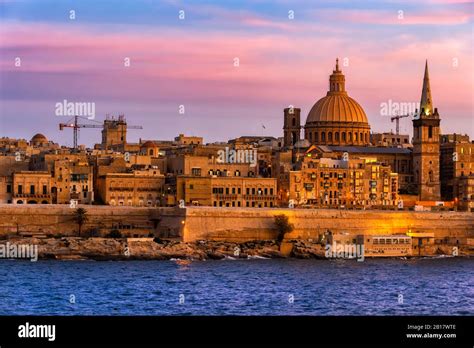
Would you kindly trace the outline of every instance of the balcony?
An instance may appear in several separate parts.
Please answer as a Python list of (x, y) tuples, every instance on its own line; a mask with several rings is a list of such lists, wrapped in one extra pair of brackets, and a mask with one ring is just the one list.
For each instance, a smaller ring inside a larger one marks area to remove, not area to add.
[(48, 199), (52, 196), (49, 194), (28, 194), (24, 193), (18, 194), (20, 193), (14, 193), (13, 196), (15, 198), (44, 198)]
[(246, 200), (264, 201), (267, 200), (276, 200), (278, 197), (275, 195), (245, 195), (242, 197)]
[(238, 195), (236, 194), (214, 194), (217, 200), (237, 200)]
[(111, 191), (132, 191), (135, 189), (128, 187), (109, 187), (108, 190)]

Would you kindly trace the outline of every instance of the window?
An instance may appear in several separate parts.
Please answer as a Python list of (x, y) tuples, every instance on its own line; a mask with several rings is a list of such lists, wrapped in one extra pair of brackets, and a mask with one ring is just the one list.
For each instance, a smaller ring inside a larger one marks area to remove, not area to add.
[(241, 188), (238, 188), (238, 194), (241, 194)]
[(335, 141), (339, 141), (339, 132), (335, 132)]
[(30, 194), (35, 194), (35, 186), (34, 185), (30, 185)]
[(292, 125), (293, 127), (296, 126), (296, 119), (294, 118), (292, 118)]
[(346, 139), (346, 133), (344, 132), (342, 132), (342, 141), (344, 141), (345, 143)]
[(324, 142), (326, 141), (325, 136), (325, 132), (322, 132), (321, 135), (321, 141)]
[(328, 141), (331, 142), (332, 140), (332, 132), (328, 132)]
[(11, 193), (12, 192), (11, 187), (11, 186), (9, 183), (6, 188), (6, 192), (9, 193)]
[(270, 188), (270, 195), (273, 195), (273, 188)]
[(43, 195), (46, 195), (47, 193), (47, 185), (43, 185)]
[(429, 126), (428, 131), (428, 138), (432, 138), (433, 136), (433, 127), (431, 126)]
[(194, 189), (194, 185), (192, 184), (191, 183), (189, 187), (191, 190)]
[(225, 192), (228, 196), (229, 192), (229, 188), (227, 186), (225, 189)]
[(192, 175), (195, 176), (201, 176), (201, 168), (192, 168)]
[(318, 132), (315, 132), (314, 135), (314, 141), (317, 142), (319, 141)]

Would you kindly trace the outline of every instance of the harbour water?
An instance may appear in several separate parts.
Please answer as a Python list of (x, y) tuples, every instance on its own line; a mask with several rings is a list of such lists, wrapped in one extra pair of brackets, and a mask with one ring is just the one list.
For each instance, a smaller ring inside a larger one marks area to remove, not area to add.
[(0, 260), (0, 315), (474, 315), (474, 259), (458, 258), (426, 258), (422, 259), (365, 259), (364, 263), (353, 260), (314, 260), (276, 259), (201, 261), (187, 263), (171, 261), (113, 261), (107, 262), (85, 261), (38, 261)]

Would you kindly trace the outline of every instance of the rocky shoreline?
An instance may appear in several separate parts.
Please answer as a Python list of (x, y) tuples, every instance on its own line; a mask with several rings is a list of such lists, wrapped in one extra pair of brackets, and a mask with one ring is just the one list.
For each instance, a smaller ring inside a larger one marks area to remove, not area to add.
[[(201, 241), (190, 243), (172, 240), (163, 240), (156, 238), (96, 238), (63, 237), (59, 238), (13, 238), (0, 242), (0, 244), (37, 246), (37, 259), (73, 260), (188, 260), (210, 260), (233, 259), (278, 258), (319, 259), (326, 259), (324, 245), (308, 240), (292, 240), (284, 241), (281, 246), (274, 240), (269, 240), (240, 243), (216, 241)], [(446, 254), (438, 248), (429, 254), (435, 255)], [(458, 256), (467, 256), (463, 252)]]
[[(239, 243), (212, 241), (201, 241), (190, 243), (171, 240), (161, 240), (157, 238), (93, 238), (63, 237), (61, 238), (16, 238), (8, 240), (9, 245), (37, 245), (38, 259), (79, 260), (169, 260), (173, 259), (188, 260), (250, 259), (255, 258), (282, 258), (286, 257), (307, 258), (324, 258), (324, 249), (320, 244), (298, 241), (285, 242), (290, 252), (285, 251), (274, 240)], [(7, 241), (1, 241), (0, 244), (5, 244)]]

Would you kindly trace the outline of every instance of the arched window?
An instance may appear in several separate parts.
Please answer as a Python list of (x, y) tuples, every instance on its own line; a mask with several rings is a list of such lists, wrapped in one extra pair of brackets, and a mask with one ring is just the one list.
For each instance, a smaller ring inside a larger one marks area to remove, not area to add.
[(294, 118), (292, 118), (292, 126), (296, 126), (296, 119)]
[(339, 140), (339, 132), (335, 132), (335, 141), (338, 142)]
[(349, 142), (352, 142), (352, 132), (348, 132), (348, 136)]
[(359, 137), (360, 142), (363, 142), (363, 134), (361, 131), (360, 135), (360, 139)]
[(322, 132), (321, 135), (321, 141), (324, 142), (326, 141), (325, 132)]
[(354, 132), (354, 141), (357, 142), (358, 140), (358, 133), (356, 132)]
[(332, 142), (332, 132), (328, 132), (328, 142)]
[(312, 142), (312, 132), (309, 132), (309, 141)]
[(344, 132), (342, 132), (342, 141), (345, 142), (346, 142), (346, 133)]
[(318, 132), (315, 132), (314, 135), (314, 141), (317, 142), (319, 141)]

